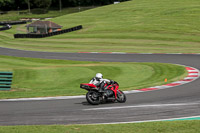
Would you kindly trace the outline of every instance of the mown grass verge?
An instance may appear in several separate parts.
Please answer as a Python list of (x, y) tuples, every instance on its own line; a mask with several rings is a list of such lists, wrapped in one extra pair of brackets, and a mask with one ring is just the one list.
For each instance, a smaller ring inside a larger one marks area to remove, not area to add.
[(112, 79), (120, 83), (120, 89), (125, 90), (130, 90), (165, 84), (164, 79), (167, 78), (169, 82), (176, 81), (181, 79), (185, 77), (187, 74), (185, 67), (171, 64), (159, 63), (123, 63), (115, 62), (111, 63), (105, 62), (95, 62), (55, 60), (40, 59), (28, 58), (12, 57), (6, 56), (0, 56), (0, 71), (12, 71), (14, 74), (13, 82), (11, 91), (0, 91), (0, 98), (11, 98), (34, 97), (56, 96), (67, 95), (79, 95), (87, 93), (85, 90), (79, 88), (80, 83), (85, 83), (89, 82), (92, 77), (98, 72), (103, 73), (104, 77), (108, 79)]
[(140, 123), (124, 124), (104, 125), (59, 125), (43, 126), (45, 125), (39, 126), (1, 126), (0, 128), (0, 132), (5, 133), (87, 133), (112, 133), (110, 132), (117, 133), (196, 133), (200, 132), (200, 128), (199, 127), (200, 121), (198, 120), (196, 120), (191, 121), (185, 121), (157, 122)]

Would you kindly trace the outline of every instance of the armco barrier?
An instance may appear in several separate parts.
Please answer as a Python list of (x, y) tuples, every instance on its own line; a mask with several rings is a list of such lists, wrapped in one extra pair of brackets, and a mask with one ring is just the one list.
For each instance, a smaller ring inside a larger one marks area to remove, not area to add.
[(0, 90), (10, 90), (11, 88), (12, 81), (13, 75), (13, 73), (11, 72), (0, 72)]
[(7, 25), (2, 26), (4, 27), (0, 27), (0, 31), (7, 30), (13, 28), (11, 26), (7, 24)]
[(7, 25), (5, 24), (13, 25), (22, 24), (26, 24), (28, 22), (26, 21), (2, 21), (1, 23), (0, 21), (0, 25)]
[(80, 26), (73, 27), (68, 29), (66, 29), (59, 31), (53, 32), (46, 34), (14, 34), (14, 38), (41, 38), (48, 37), (52, 36), (66, 33), (78, 30), (82, 29), (82, 25), (78, 25)]
[(0, 27), (0, 31), (6, 30), (10, 29), (7, 27)]

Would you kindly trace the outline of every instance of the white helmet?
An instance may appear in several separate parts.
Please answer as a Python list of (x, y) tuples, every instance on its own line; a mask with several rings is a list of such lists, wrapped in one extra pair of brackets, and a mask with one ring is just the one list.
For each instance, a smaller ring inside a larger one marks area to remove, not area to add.
[(101, 73), (97, 73), (96, 76), (98, 78), (103, 78), (103, 75)]

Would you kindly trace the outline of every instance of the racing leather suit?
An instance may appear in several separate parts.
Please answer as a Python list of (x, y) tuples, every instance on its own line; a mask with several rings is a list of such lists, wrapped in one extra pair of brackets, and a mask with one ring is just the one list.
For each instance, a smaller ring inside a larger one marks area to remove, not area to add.
[(100, 78), (94, 77), (94, 79), (93, 77), (89, 83), (92, 84), (96, 85), (94, 86), (100, 87), (100, 91), (104, 91), (105, 90), (104, 86), (106, 82), (110, 83), (111, 81), (107, 79)]

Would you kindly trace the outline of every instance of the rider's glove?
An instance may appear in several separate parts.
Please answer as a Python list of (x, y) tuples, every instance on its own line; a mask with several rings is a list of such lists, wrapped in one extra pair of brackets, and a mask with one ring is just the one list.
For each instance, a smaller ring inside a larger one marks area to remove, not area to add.
[(112, 80), (110, 80), (110, 84), (114, 84), (114, 81)]

